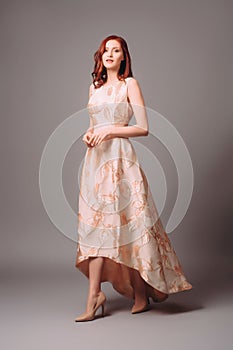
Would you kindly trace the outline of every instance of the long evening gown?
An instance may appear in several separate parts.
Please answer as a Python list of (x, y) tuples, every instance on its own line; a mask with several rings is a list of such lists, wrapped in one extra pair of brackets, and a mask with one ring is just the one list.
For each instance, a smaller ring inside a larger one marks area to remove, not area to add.
[[(145, 175), (140, 165), (134, 147), (128, 138), (116, 137), (112, 139), (104, 141), (93, 147), (87, 148), (82, 169), (80, 185), (78, 216), (78, 236), (76, 262), (75, 266), (89, 279), (89, 257), (105, 257), (103, 266), (101, 282), (109, 281), (117, 292), (129, 298), (134, 298), (134, 290), (131, 269), (137, 269), (145, 283), (147, 295), (156, 299), (158, 291), (169, 294), (191, 289), (192, 285), (188, 282), (184, 274), (180, 263), (161, 222)], [(95, 128), (106, 125), (113, 124), (117, 126), (128, 124), (133, 115), (133, 109), (127, 98), (127, 86), (130, 76), (123, 81), (119, 81), (117, 85), (104, 85), (96, 89), (91, 84), (92, 92), (87, 105), (88, 112)]]

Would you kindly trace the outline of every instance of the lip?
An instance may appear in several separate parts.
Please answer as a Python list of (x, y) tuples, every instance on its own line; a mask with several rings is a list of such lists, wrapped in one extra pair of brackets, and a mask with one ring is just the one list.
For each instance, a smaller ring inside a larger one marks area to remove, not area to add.
[(113, 60), (111, 59), (106, 59), (106, 62), (111, 62), (112, 64)]

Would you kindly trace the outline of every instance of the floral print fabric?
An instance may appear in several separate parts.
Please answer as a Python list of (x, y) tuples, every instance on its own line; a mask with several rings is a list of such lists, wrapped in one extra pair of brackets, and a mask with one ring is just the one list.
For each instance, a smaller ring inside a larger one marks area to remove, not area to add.
[[(128, 138), (118, 137), (103, 142), (93, 148), (87, 148), (82, 169), (80, 186), (78, 216), (78, 239), (76, 261), (75, 266), (89, 278), (89, 257), (95, 257), (100, 256), (105, 257), (102, 273), (102, 282), (107, 281), (111, 282), (115, 290), (127, 297), (134, 298), (133, 282), (129, 269), (136, 269), (144, 280), (148, 296), (156, 296), (156, 290), (169, 294), (191, 289), (192, 285), (187, 280), (184, 274), (180, 263), (160, 219), (145, 175), (140, 165), (133, 146)], [(134, 114), (132, 108), (127, 99), (127, 84), (130, 77), (114, 86), (103, 86), (95, 90), (92, 84), (92, 93), (87, 106), (89, 114), (95, 128), (105, 124), (127, 125)]]

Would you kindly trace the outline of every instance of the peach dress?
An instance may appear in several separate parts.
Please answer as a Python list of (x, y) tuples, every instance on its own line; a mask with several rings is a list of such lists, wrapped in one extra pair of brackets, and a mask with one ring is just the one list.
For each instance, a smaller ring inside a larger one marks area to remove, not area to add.
[[(192, 285), (187, 280), (174, 250), (161, 222), (145, 175), (140, 165), (134, 147), (128, 138), (116, 137), (110, 140), (106, 140), (91, 148), (87, 148), (81, 173), (78, 215), (78, 236), (76, 261), (75, 266), (89, 279), (89, 257), (105, 257), (103, 266), (101, 282), (109, 281), (117, 292), (129, 298), (134, 298), (134, 290), (131, 269), (137, 269), (145, 283), (147, 295), (156, 298), (157, 291), (169, 294), (191, 289)], [(93, 121), (94, 129), (100, 126), (113, 125), (119, 126), (128, 124), (133, 115), (132, 107), (127, 98), (127, 82), (133, 78), (129, 77), (123, 81), (119, 81), (116, 86), (110, 85), (104, 85), (97, 89), (92, 85), (92, 92), (87, 106), (88, 112)]]

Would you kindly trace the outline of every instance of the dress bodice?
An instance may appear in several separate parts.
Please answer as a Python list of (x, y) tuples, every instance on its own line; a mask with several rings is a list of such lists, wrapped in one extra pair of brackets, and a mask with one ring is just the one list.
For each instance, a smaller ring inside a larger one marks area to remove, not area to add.
[(133, 110), (131, 105), (127, 98), (127, 86), (129, 79), (132, 79), (132, 77), (128, 77), (123, 81), (119, 81), (116, 86), (110, 85), (103, 85), (99, 88), (95, 89), (95, 88), (92, 82), (91, 89), (91, 95), (88, 102), (87, 106), (88, 112), (93, 121), (93, 126), (101, 124), (123, 124), (128, 125), (129, 122), (133, 115)]

